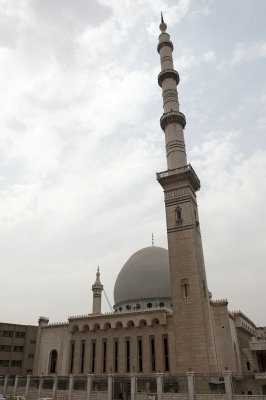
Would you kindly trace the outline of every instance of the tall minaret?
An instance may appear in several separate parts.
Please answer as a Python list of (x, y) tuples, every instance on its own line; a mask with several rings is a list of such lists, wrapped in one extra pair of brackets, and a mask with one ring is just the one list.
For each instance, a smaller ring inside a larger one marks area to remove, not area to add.
[(99, 267), (98, 267), (96, 275), (96, 280), (94, 284), (92, 285), (93, 297), (93, 302), (92, 313), (95, 314), (100, 314), (101, 312), (101, 294), (103, 289), (103, 285), (101, 284), (100, 277)]
[(179, 80), (179, 73), (174, 70), (172, 57), (173, 45), (166, 31), (167, 27), (162, 16), (160, 27), (161, 32), (157, 49), (161, 59), (161, 71), (158, 77), (158, 83), (162, 90), (164, 112), (160, 120), (161, 127), (165, 134), (166, 151), (168, 170), (157, 174), (157, 179), (164, 190), (167, 228), (172, 300), (176, 351), (176, 373), (183, 373), (191, 369), (196, 372), (215, 372), (217, 368), (210, 305), (200, 232), (196, 196), (196, 192), (200, 187), (200, 182), (194, 170), (187, 162), (183, 130), (186, 124), (185, 116), (179, 110), (177, 87)]

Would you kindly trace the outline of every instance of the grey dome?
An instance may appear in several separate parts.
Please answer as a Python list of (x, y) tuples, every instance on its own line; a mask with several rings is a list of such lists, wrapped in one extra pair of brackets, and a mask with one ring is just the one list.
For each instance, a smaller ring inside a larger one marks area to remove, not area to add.
[(123, 266), (116, 280), (114, 291), (114, 298), (115, 304), (123, 303), (127, 301), (134, 301), (142, 299), (148, 299), (171, 298), (170, 285), (170, 280), (168, 251), (160, 247), (150, 246), (142, 249), (134, 253)]

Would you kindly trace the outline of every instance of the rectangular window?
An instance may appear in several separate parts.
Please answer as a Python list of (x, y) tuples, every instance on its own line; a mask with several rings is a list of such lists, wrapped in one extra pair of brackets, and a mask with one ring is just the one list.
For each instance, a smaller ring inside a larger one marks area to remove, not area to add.
[(0, 360), (0, 366), (5, 367), (9, 367), (9, 360)]
[(13, 349), (14, 352), (23, 352), (24, 350), (24, 346), (14, 346)]
[(114, 372), (118, 372), (118, 356), (119, 348), (118, 344), (119, 346), (118, 338), (114, 338)]
[(0, 351), (9, 352), (11, 351), (11, 345), (0, 345)]
[(2, 337), (13, 337), (13, 331), (9, 331), (6, 330), (2, 331)]
[(96, 349), (96, 341), (94, 338), (91, 343), (91, 373), (94, 373), (95, 371), (95, 365)]
[(130, 338), (128, 337), (126, 337), (126, 372), (130, 372)]
[(81, 343), (81, 356), (80, 360), (81, 358), (80, 369), (80, 373), (84, 373), (84, 366), (85, 350), (85, 340), (82, 340)]
[(25, 338), (25, 332), (15, 332), (15, 337), (18, 338)]
[(151, 367), (151, 371), (154, 372), (156, 371), (156, 365), (155, 348), (155, 340), (154, 336), (150, 336), (150, 359)]
[(21, 367), (22, 365), (22, 361), (20, 360), (12, 360), (11, 363), (11, 367)]
[(163, 347), (164, 363), (164, 367), (166, 372), (169, 371), (169, 357), (168, 340), (168, 335), (163, 335)]
[(138, 338), (137, 336), (138, 350), (138, 372), (143, 372), (143, 353), (142, 338), (140, 335)]
[(36, 344), (36, 340), (30, 340), (30, 344)]
[(71, 341), (70, 344), (70, 364), (69, 373), (73, 373), (74, 364), (74, 360), (75, 346), (75, 341)]
[(28, 354), (28, 358), (34, 358), (34, 354)]
[(103, 339), (102, 348), (102, 369), (103, 373), (106, 373), (107, 369), (107, 363), (106, 365), (107, 361), (107, 339)]

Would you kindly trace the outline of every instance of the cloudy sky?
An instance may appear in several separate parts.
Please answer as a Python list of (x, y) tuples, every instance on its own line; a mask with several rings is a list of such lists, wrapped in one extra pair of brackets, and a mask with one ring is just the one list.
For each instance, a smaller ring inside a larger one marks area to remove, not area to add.
[[(0, 162), (0, 262), (1, 268), (0, 321), (36, 324), (40, 315), (48, 316), (51, 322), (67, 320), (67, 316), (90, 313), (92, 304), (91, 287), (98, 264), (107, 295), (113, 304), (113, 288), (117, 274), (132, 253), (151, 244), (151, 235), (154, 231), (156, 245), (167, 248), (167, 242), (162, 187), (156, 182), (155, 173), (166, 169), (164, 137), (159, 125), (162, 108), (161, 90), (156, 83), (160, 65), (156, 49), (159, 31), (160, 13), (162, 9), (174, 47), (174, 64), (180, 74), (179, 97), (181, 108), (187, 119), (185, 134), (188, 158), (201, 180), (202, 188), (198, 195), (199, 211), (209, 288), (215, 299), (228, 298), (230, 311), (240, 309), (259, 325), (265, 325), (266, 283), (266, 139), (266, 27), (265, 22), (266, 2), (262, 0), (94, 0), (0, 0)], [(103, 310), (108, 311), (107, 302), (103, 298)]]

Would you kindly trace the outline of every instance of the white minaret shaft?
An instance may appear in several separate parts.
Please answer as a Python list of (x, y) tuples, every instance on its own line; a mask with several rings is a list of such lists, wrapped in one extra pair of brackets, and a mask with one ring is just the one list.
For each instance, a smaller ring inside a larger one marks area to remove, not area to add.
[(101, 284), (100, 277), (99, 267), (98, 267), (96, 275), (96, 280), (94, 284), (92, 285), (93, 297), (93, 302), (92, 313), (95, 314), (100, 314), (101, 312), (101, 294), (103, 290), (103, 285)]
[(185, 116), (179, 110), (179, 106), (177, 88), (179, 81), (179, 76), (178, 72), (174, 70), (172, 54), (173, 50), (173, 46), (169, 35), (166, 31), (167, 25), (163, 22), (163, 16), (160, 26), (161, 33), (159, 37), (159, 42), (157, 48), (158, 53), (160, 54), (161, 66), (161, 71), (158, 77), (158, 83), (162, 90), (164, 112), (160, 121), (161, 127), (165, 133), (166, 152), (168, 169), (171, 170), (187, 165), (187, 161), (186, 154), (183, 131), (186, 124)]

